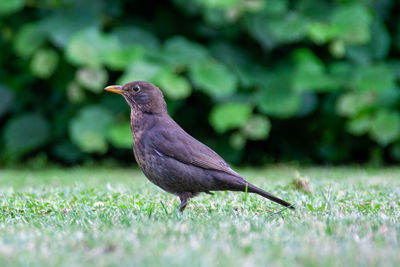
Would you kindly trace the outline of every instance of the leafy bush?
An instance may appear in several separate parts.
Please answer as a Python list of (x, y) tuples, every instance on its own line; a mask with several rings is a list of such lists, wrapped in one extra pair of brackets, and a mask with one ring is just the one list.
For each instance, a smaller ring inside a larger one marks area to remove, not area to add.
[(51, 159), (67, 163), (76, 163), (92, 158), (112, 157), (131, 160), (131, 134), (129, 130), (129, 111), (121, 97), (103, 93), (104, 86), (114, 83), (122, 84), (134, 80), (146, 80), (158, 85), (164, 92), (170, 113), (190, 133), (215, 149), (230, 161), (236, 163), (263, 163), (269, 160), (292, 160), (336, 163), (373, 160), (400, 161), (400, 59), (400, 22), (396, 12), (400, 7), (397, 1), (349, 0), (324, 1), (316, 0), (299, 1), (277, 0), (177, 0), (155, 4), (143, 1), (9, 0), (0, 2), (0, 123), (1, 127), (0, 158), (2, 163), (12, 163), (35, 155), (39, 150)]

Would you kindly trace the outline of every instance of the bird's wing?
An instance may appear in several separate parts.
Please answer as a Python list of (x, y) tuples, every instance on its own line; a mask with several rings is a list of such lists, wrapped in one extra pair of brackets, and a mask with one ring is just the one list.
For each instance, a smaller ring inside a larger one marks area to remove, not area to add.
[(199, 167), (205, 169), (221, 171), (234, 176), (242, 178), (239, 174), (232, 170), (228, 164), (217, 153), (207, 146), (197, 140), (184, 131), (179, 125), (172, 121), (173, 125), (172, 127), (158, 128), (156, 136), (151, 136), (151, 143), (156, 151), (162, 154), (173, 158), (181, 162)]

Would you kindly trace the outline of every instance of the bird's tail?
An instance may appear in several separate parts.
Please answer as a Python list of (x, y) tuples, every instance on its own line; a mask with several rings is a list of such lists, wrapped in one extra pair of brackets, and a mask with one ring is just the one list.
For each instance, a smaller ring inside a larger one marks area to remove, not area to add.
[(284, 206), (293, 210), (295, 210), (295, 207), (291, 204), (269, 193), (249, 183), (247, 183), (247, 189), (249, 193), (255, 193), (264, 197), (270, 200), (280, 204)]

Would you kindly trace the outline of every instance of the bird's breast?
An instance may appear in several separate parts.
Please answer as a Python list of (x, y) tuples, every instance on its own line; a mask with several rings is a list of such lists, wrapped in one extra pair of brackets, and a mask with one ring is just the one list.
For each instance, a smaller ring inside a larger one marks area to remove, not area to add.
[(142, 139), (144, 131), (143, 127), (143, 123), (144, 119), (142, 114), (135, 109), (131, 109), (130, 124), (131, 129), (133, 137), (133, 149), (134, 155), (136, 160), (140, 167), (140, 162), (144, 159), (141, 159), (145, 156), (143, 153), (144, 148), (142, 144)]
[(133, 151), (135, 159), (141, 169), (143, 170), (146, 166), (147, 157), (145, 148), (141, 142), (140, 143), (140, 138), (139, 140), (134, 137), (133, 146)]

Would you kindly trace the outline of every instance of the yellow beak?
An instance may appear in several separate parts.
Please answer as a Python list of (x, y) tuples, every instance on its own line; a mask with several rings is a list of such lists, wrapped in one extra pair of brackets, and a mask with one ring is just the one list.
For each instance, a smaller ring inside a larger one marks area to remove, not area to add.
[(108, 86), (105, 88), (104, 89), (104, 90), (109, 91), (115, 93), (122, 94), (123, 92), (122, 87), (117, 85), (111, 85), (113, 86)]

